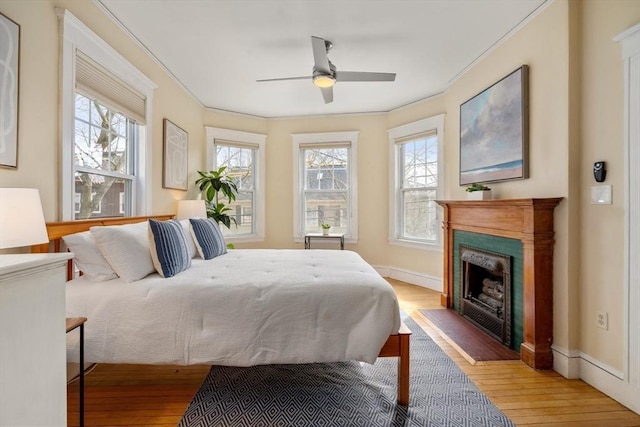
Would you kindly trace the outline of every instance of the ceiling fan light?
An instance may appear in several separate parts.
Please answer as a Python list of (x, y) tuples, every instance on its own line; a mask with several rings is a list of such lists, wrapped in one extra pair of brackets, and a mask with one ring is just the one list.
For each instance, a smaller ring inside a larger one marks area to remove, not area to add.
[(332, 87), (335, 83), (335, 78), (329, 75), (318, 75), (313, 78), (313, 83), (318, 87), (323, 88), (327, 88)]

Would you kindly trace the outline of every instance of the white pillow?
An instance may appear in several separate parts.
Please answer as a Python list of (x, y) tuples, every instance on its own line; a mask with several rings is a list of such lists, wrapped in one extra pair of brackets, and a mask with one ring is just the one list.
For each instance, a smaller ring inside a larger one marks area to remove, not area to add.
[(151, 256), (148, 234), (148, 224), (146, 220), (145, 222), (116, 226), (101, 226), (91, 227), (90, 231), (96, 242), (98, 247), (111, 266), (120, 277), (128, 282), (136, 281), (156, 271), (155, 270)]
[(179, 220), (181, 224), (186, 237), (189, 254), (189, 258), (193, 258), (198, 254), (195, 242), (191, 233), (190, 228), (190, 223), (188, 219)]
[(118, 277), (116, 273), (102, 254), (99, 249), (94, 239), (89, 231), (77, 233), (61, 237), (65, 244), (70, 251), (74, 253), (74, 258), (76, 265), (86, 278), (92, 281), (106, 281), (114, 279)]

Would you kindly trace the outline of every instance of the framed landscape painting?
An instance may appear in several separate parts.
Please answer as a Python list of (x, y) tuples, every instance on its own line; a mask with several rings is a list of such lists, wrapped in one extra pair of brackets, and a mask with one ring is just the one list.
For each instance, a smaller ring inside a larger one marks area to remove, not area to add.
[(460, 106), (460, 185), (528, 178), (528, 67), (524, 65), (519, 68), (466, 102)]

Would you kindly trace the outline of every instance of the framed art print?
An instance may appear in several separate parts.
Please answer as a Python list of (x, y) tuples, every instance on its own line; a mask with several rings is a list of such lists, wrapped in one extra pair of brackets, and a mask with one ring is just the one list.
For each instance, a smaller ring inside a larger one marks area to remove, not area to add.
[(163, 126), (164, 153), (163, 158), (163, 188), (182, 190), (188, 190), (188, 166), (187, 162), (188, 156), (188, 133), (167, 119), (164, 119)]
[(528, 67), (524, 65), (464, 103), (460, 107), (460, 185), (528, 178)]
[(0, 12), (0, 92), (3, 96), (0, 96), (0, 166), (13, 168), (17, 168), (18, 146), (18, 118), (19, 86), (19, 61), (20, 39), (20, 26)]

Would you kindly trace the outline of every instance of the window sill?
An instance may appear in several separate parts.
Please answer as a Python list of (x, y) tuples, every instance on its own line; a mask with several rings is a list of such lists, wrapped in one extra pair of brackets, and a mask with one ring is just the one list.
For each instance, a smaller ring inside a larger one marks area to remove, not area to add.
[(389, 239), (389, 244), (393, 246), (405, 247), (408, 248), (421, 250), (425, 251), (438, 252), (443, 253), (443, 248), (440, 242), (436, 243), (426, 243), (408, 240), (400, 239)]

